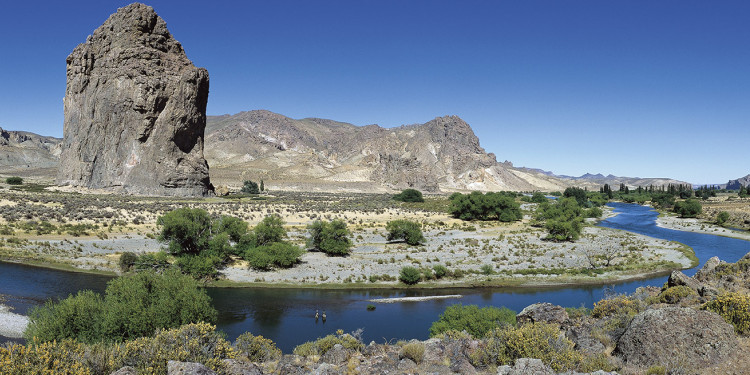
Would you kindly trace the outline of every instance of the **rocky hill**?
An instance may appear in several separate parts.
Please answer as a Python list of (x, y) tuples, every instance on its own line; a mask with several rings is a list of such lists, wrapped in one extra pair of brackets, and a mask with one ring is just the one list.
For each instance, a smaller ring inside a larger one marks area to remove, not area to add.
[(558, 190), (568, 186), (568, 182), (538, 173), (513, 168), (511, 163), (498, 163), (494, 154), (486, 153), (470, 126), (457, 116), (438, 117), (424, 124), (408, 125), (395, 128), (384, 128), (377, 125), (357, 126), (351, 124), (315, 118), (297, 120), (264, 110), (258, 110), (231, 115), (208, 117), (206, 131), (206, 157), (211, 165), (212, 179), (219, 184), (239, 184), (243, 179), (264, 180), (275, 186), (288, 189), (303, 188), (331, 189), (336, 187), (364, 191), (379, 191), (411, 187), (430, 192), (464, 190)]
[(20, 131), (6, 131), (0, 127), (0, 168), (2, 168), (4, 174), (24, 176), (43, 176), (53, 174), (57, 166), (61, 149), (60, 147), (61, 139), (52, 137), (47, 137), (28, 132)]
[(731, 190), (739, 190), (741, 185), (742, 186), (746, 186), (744, 187), (750, 186), (750, 174), (747, 176), (732, 180), (729, 180), (725, 188)]

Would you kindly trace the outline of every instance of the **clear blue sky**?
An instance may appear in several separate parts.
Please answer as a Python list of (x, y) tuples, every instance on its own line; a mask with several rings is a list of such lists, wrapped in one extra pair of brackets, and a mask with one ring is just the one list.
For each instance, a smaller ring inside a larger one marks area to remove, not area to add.
[[(610, 173), (623, 176), (670, 177), (697, 183), (718, 183), (750, 173), (750, 1), (439, 1), (435, 0), (319, 1), (157, 1), (150, 2), (195, 64), (208, 69), (210, 76), (209, 116), (263, 108), (295, 118), (320, 117), (362, 125), (376, 123), (385, 127), (424, 122), (441, 115), (457, 114), (472, 126), (486, 150), (519, 166), (543, 168), (559, 174)], [(55, 1), (5, 1), (0, 18), (0, 127), (62, 137), (65, 57), (125, 1)]]

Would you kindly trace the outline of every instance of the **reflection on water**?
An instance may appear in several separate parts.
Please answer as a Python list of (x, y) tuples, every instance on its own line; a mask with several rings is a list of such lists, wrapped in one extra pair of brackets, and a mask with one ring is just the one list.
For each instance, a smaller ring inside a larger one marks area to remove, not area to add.
[[(486, 306), (504, 306), (517, 311), (533, 303), (547, 302), (568, 307), (591, 306), (607, 293), (632, 293), (638, 286), (649, 285), (661, 286), (666, 280), (666, 275), (606, 286), (553, 287), (541, 288), (493, 288), (422, 290), (336, 290), (302, 289), (209, 288), (208, 292), (219, 313), (218, 328), (226, 333), (229, 340), (233, 340), (240, 334), (248, 331), (274, 340), (283, 351), (289, 352), (298, 344), (332, 333), (339, 329), (349, 332), (363, 328), (365, 341), (382, 342), (393, 339), (427, 338), (429, 326), (447, 306), (458, 303)], [(62, 298), (81, 289), (104, 290), (108, 277), (66, 272), (0, 262), (0, 294), (6, 295), (7, 304), (15, 308), (17, 313), (25, 313), (29, 307), (43, 303), (47, 298)], [(620, 215), (601, 222), (601, 226), (626, 230), (654, 237), (681, 242), (693, 247), (702, 263), (716, 254), (725, 261), (734, 262), (750, 251), (750, 242), (711, 235), (676, 231), (657, 227), (654, 221), (658, 214), (649, 208), (636, 205), (614, 203), (613, 207)], [(369, 312), (366, 308), (370, 299), (413, 296), (443, 295), (462, 294), (462, 299), (391, 303), (374, 303), (377, 309)], [(313, 318), (316, 310), (327, 313), (327, 322)], [(687, 270), (688, 275), (696, 270)]]

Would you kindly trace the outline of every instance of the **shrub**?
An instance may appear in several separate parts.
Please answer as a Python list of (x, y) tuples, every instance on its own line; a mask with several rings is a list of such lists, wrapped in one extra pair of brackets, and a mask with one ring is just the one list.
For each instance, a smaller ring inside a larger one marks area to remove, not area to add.
[(372, 304), (368, 304), (366, 307), (367, 311), (374, 311), (376, 308), (376, 306)]
[(423, 196), (421, 192), (415, 189), (404, 189), (401, 193), (395, 195), (391, 198), (397, 201), (408, 202), (424, 202)]
[(503, 192), (491, 192), (484, 194), (476, 191), (469, 194), (454, 193), (450, 196), (451, 204), (450, 211), (453, 216), (462, 220), (490, 220), (494, 219), (504, 222), (519, 221), (522, 217), (520, 206), (515, 200), (515, 193)]
[(194, 279), (175, 270), (170, 270), (161, 275), (151, 272), (141, 272), (113, 279), (108, 283), (103, 300), (98, 294), (88, 291), (83, 291), (58, 302), (48, 302), (43, 306), (33, 309), (29, 315), (30, 321), (24, 336), (30, 341), (34, 336), (43, 341), (59, 340), (73, 338), (87, 343), (98, 342), (117, 342), (153, 334), (157, 329), (177, 327), (184, 324), (203, 321), (210, 322), (215, 321), (217, 313), (210, 304), (210, 299)]
[(446, 308), (437, 321), (433, 322), (430, 328), (430, 336), (433, 337), (448, 331), (466, 331), (476, 338), (482, 338), (492, 329), (509, 325), (515, 325), (516, 321), (516, 312), (506, 308), (487, 307), (481, 308), (475, 305), (468, 305), (456, 304)]
[(692, 199), (688, 199), (684, 201), (676, 202), (674, 208), (674, 212), (679, 213), (680, 217), (687, 218), (693, 218), (698, 216), (702, 212), (702, 208), (701, 204), (698, 200)]
[(406, 267), (402, 267), (399, 273), (399, 280), (404, 283), (408, 285), (413, 285), (418, 283), (421, 279), (421, 272), (417, 268), (409, 266), (404, 266)]
[(20, 177), (10, 177), (6, 178), (6, 183), (10, 185), (22, 185), (23, 183), (23, 179)]
[(177, 328), (157, 331), (154, 337), (144, 337), (129, 341), (115, 347), (116, 362), (121, 366), (132, 366), (140, 373), (167, 375), (167, 362), (171, 360), (183, 362), (198, 362), (219, 373), (223, 373), (226, 367), (221, 360), (237, 356), (231, 345), (224, 339), (222, 334), (215, 331), (215, 326), (205, 323), (198, 323), (185, 325)]
[(261, 246), (277, 242), (281, 242), (287, 237), (287, 233), (283, 226), (284, 223), (282, 219), (279, 215), (271, 215), (266, 217), (254, 228), (255, 240), (255, 246)]
[(85, 345), (71, 339), (49, 342), (41, 342), (33, 338), (27, 345), (12, 344), (8, 346), (0, 346), (0, 374), (47, 374), (78, 375), (91, 373), (85, 364), (81, 360), (85, 353)]
[(341, 344), (345, 349), (360, 350), (365, 346), (358, 340), (350, 334), (344, 334), (340, 332), (336, 335), (329, 335), (310, 342), (306, 342), (294, 348), (293, 353), (300, 356), (321, 356), (325, 354), (337, 344)]
[(157, 225), (163, 227), (159, 236), (160, 241), (168, 243), (168, 252), (174, 255), (189, 254), (197, 254), (208, 247), (208, 243), (211, 238), (212, 234), (211, 228), (212, 222), (208, 212), (202, 209), (180, 208), (164, 214), (157, 219)]
[(73, 339), (86, 343), (90, 343), (100, 341), (104, 332), (102, 318), (104, 314), (104, 301), (100, 295), (89, 290), (83, 290), (56, 303), (49, 300), (44, 305), (32, 308), (29, 314), (29, 323), (24, 334), (25, 339), (30, 342), (37, 339), (43, 342), (68, 339)]
[(434, 274), (437, 279), (440, 279), (446, 276), (449, 272), (448, 268), (442, 265), (434, 265), (433, 268)]
[(583, 355), (573, 349), (574, 343), (561, 334), (558, 327), (552, 324), (537, 322), (516, 327), (508, 326), (501, 328), (496, 328), (487, 333), (487, 338), (471, 356), (472, 363), (482, 366), (499, 365), (512, 365), (518, 358), (536, 358), (541, 360), (556, 371), (560, 372), (575, 369), (583, 360)]
[(243, 182), (243, 188), (242, 186), (241, 191), (242, 193), (251, 194), (259, 194), (260, 190), (258, 184), (252, 181), (248, 180), (247, 180)]
[(562, 195), (567, 198), (574, 198), (579, 206), (585, 206), (588, 200), (587, 192), (583, 189), (576, 187), (569, 187), (564, 190)]
[(143, 254), (139, 256), (134, 264), (135, 271), (147, 271), (162, 272), (170, 267), (168, 256), (165, 251), (159, 251), (159, 252)]
[(590, 218), (598, 218), (602, 216), (603, 212), (599, 207), (593, 207), (586, 210), (585, 211), (585, 217)]
[(716, 220), (716, 224), (720, 225), (724, 225), (729, 219), (730, 217), (729, 213), (725, 211), (721, 211), (717, 216)]
[(579, 238), (583, 225), (583, 211), (574, 198), (563, 198), (552, 204), (544, 203), (540, 203), (535, 214), (534, 220), (538, 222), (543, 222), (549, 234), (548, 239), (555, 241), (574, 241)]
[(308, 246), (323, 252), (329, 255), (348, 255), (351, 251), (352, 243), (349, 237), (352, 233), (348, 230), (346, 222), (337, 219), (330, 222), (315, 221), (307, 227), (310, 237), (307, 242)]
[(281, 357), (282, 353), (281, 351), (272, 340), (264, 338), (263, 336), (255, 336), (248, 332), (246, 332), (239, 336), (236, 340), (233, 346), (237, 353), (246, 357), (249, 361), (256, 362), (263, 362), (273, 360)]
[(671, 287), (663, 291), (658, 295), (658, 300), (662, 303), (675, 304), (689, 297), (699, 295), (696, 291), (689, 287), (682, 285)]
[(733, 325), (737, 333), (746, 333), (750, 332), (750, 296), (742, 293), (734, 292), (728, 292), (720, 295), (715, 299), (705, 304), (703, 308), (717, 313), (723, 317), (727, 322)]
[(250, 249), (245, 254), (245, 258), (252, 268), (266, 270), (275, 267), (288, 268), (299, 262), (304, 251), (299, 247), (290, 243), (284, 242), (275, 242), (269, 244)]
[(217, 268), (222, 265), (222, 261), (219, 257), (211, 255), (184, 255), (176, 259), (175, 265), (184, 273), (189, 275), (198, 280), (212, 280), (217, 278), (219, 274)]
[(404, 344), (400, 350), (399, 357), (402, 358), (406, 358), (410, 359), (419, 365), (421, 363), (424, 357), (425, 350), (425, 346), (422, 342), (414, 341)]
[(630, 316), (636, 315), (640, 310), (640, 305), (638, 301), (633, 298), (623, 295), (619, 295), (599, 301), (595, 303), (592, 312), (592, 316), (595, 318), (602, 318), (622, 314)]
[(544, 194), (540, 192), (536, 192), (532, 194), (530, 201), (534, 203), (540, 203), (547, 202), (548, 200)]
[(120, 257), (118, 263), (120, 270), (124, 273), (130, 271), (138, 260), (138, 256), (132, 252), (123, 252)]
[(387, 222), (386, 229), (388, 232), (387, 237), (387, 241), (402, 240), (410, 245), (415, 246), (425, 241), (421, 229), (420, 224), (407, 220), (400, 219)]
[(493, 274), (494, 272), (492, 265), (488, 264), (485, 264), (481, 266), (480, 270), (482, 274), (488, 276)]

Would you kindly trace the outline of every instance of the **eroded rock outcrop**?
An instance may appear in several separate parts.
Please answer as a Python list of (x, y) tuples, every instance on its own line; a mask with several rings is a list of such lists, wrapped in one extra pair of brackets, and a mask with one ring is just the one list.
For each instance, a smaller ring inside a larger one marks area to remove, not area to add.
[(64, 138), (57, 178), (58, 184), (108, 189), (140, 195), (167, 195), (184, 196), (207, 195), (213, 191), (209, 180), (208, 165), (203, 155), (203, 145), (209, 84), (208, 72), (204, 69), (195, 67), (187, 57), (180, 43), (171, 36), (164, 22), (150, 6), (135, 3), (119, 9), (67, 57), (67, 84), (64, 102)]

